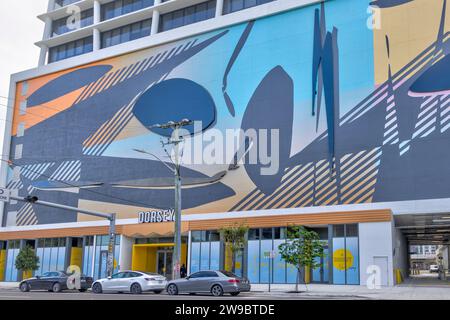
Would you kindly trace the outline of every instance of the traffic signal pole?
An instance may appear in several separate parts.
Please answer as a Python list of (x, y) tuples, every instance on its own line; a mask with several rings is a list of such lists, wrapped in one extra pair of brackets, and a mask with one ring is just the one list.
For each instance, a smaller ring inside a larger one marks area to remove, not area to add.
[(40, 200), (36, 196), (18, 197), (11, 195), (8, 197), (13, 200), (30, 203), (43, 206), (65, 210), (76, 212), (109, 220), (109, 243), (108, 248), (107, 269), (107, 273), (108, 277), (112, 276), (114, 267), (114, 250), (116, 233), (116, 214), (111, 212), (111, 214), (88, 210), (59, 204)]

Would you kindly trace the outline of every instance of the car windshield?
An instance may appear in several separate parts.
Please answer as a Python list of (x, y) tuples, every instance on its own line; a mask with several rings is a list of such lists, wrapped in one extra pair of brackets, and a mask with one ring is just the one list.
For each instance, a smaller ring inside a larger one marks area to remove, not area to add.
[(239, 278), (239, 277), (231, 272), (227, 271), (220, 271), (221, 273), (228, 277), (235, 278)]

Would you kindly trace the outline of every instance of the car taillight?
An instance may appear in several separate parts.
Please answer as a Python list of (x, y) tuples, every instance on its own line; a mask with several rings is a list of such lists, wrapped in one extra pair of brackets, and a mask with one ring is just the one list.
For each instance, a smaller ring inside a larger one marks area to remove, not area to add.
[(230, 283), (240, 283), (240, 280), (236, 279), (231, 279), (227, 281)]
[(143, 278), (147, 281), (153, 281), (156, 279), (154, 278)]

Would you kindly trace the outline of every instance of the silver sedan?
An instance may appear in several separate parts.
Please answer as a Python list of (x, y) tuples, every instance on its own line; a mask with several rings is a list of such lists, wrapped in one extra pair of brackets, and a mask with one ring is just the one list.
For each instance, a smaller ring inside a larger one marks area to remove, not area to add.
[(176, 295), (182, 293), (188, 293), (192, 294), (201, 293), (210, 293), (215, 296), (221, 296), (227, 293), (231, 294), (232, 296), (236, 296), (243, 292), (250, 292), (251, 286), (248, 280), (239, 277), (230, 272), (224, 271), (199, 271), (186, 278), (169, 281), (166, 289), (169, 295)]
[(115, 274), (111, 277), (95, 281), (92, 286), (92, 292), (98, 294), (106, 292), (129, 292), (134, 294), (138, 294), (145, 292), (152, 291), (157, 294), (161, 293), (165, 288), (167, 284), (167, 280), (165, 277), (158, 274), (135, 271), (126, 271)]

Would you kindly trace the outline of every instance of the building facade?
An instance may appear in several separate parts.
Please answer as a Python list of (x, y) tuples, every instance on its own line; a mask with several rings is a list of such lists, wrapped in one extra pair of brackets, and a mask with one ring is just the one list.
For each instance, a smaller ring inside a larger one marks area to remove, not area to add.
[[(91, 210), (118, 214), (115, 270), (132, 269), (170, 274), (173, 249), (173, 178), (162, 161), (171, 164), (161, 143), (172, 133), (154, 125), (188, 118), (196, 122), (184, 132), (182, 180), (183, 236), (182, 260), (190, 272), (224, 268), (232, 259), (236, 273), (249, 278), (252, 283), (295, 283), (296, 269), (282, 260), (277, 247), (287, 241), (287, 228), (299, 224), (316, 231), (324, 242), (326, 255), (320, 261), (321, 267), (309, 271), (311, 282), (337, 284), (366, 284), (377, 271), (382, 285), (393, 285), (408, 273), (408, 245), (420, 240), (419, 230), (425, 229), (427, 244), (439, 243), (448, 245), (450, 196), (450, 106), (448, 77), (449, 55), (447, 1), (291, 0), (114, 0), (54, 1), (49, 1), (49, 11), (39, 17), (45, 24), (39, 68), (12, 75), (7, 129), (4, 141), (1, 182), (19, 196), (35, 195), (40, 199)], [(107, 222), (29, 203), (5, 203), (0, 220), (0, 280), (17, 281), (22, 276), (14, 267), (14, 259), (21, 247), (28, 245), (34, 247), (42, 263), (37, 273), (79, 265), (84, 273), (99, 278), (105, 275), (107, 246)], [(220, 232), (221, 227), (247, 225), (246, 246), (231, 259)], [(142, 153), (144, 149), (156, 155), (161, 161)]]

